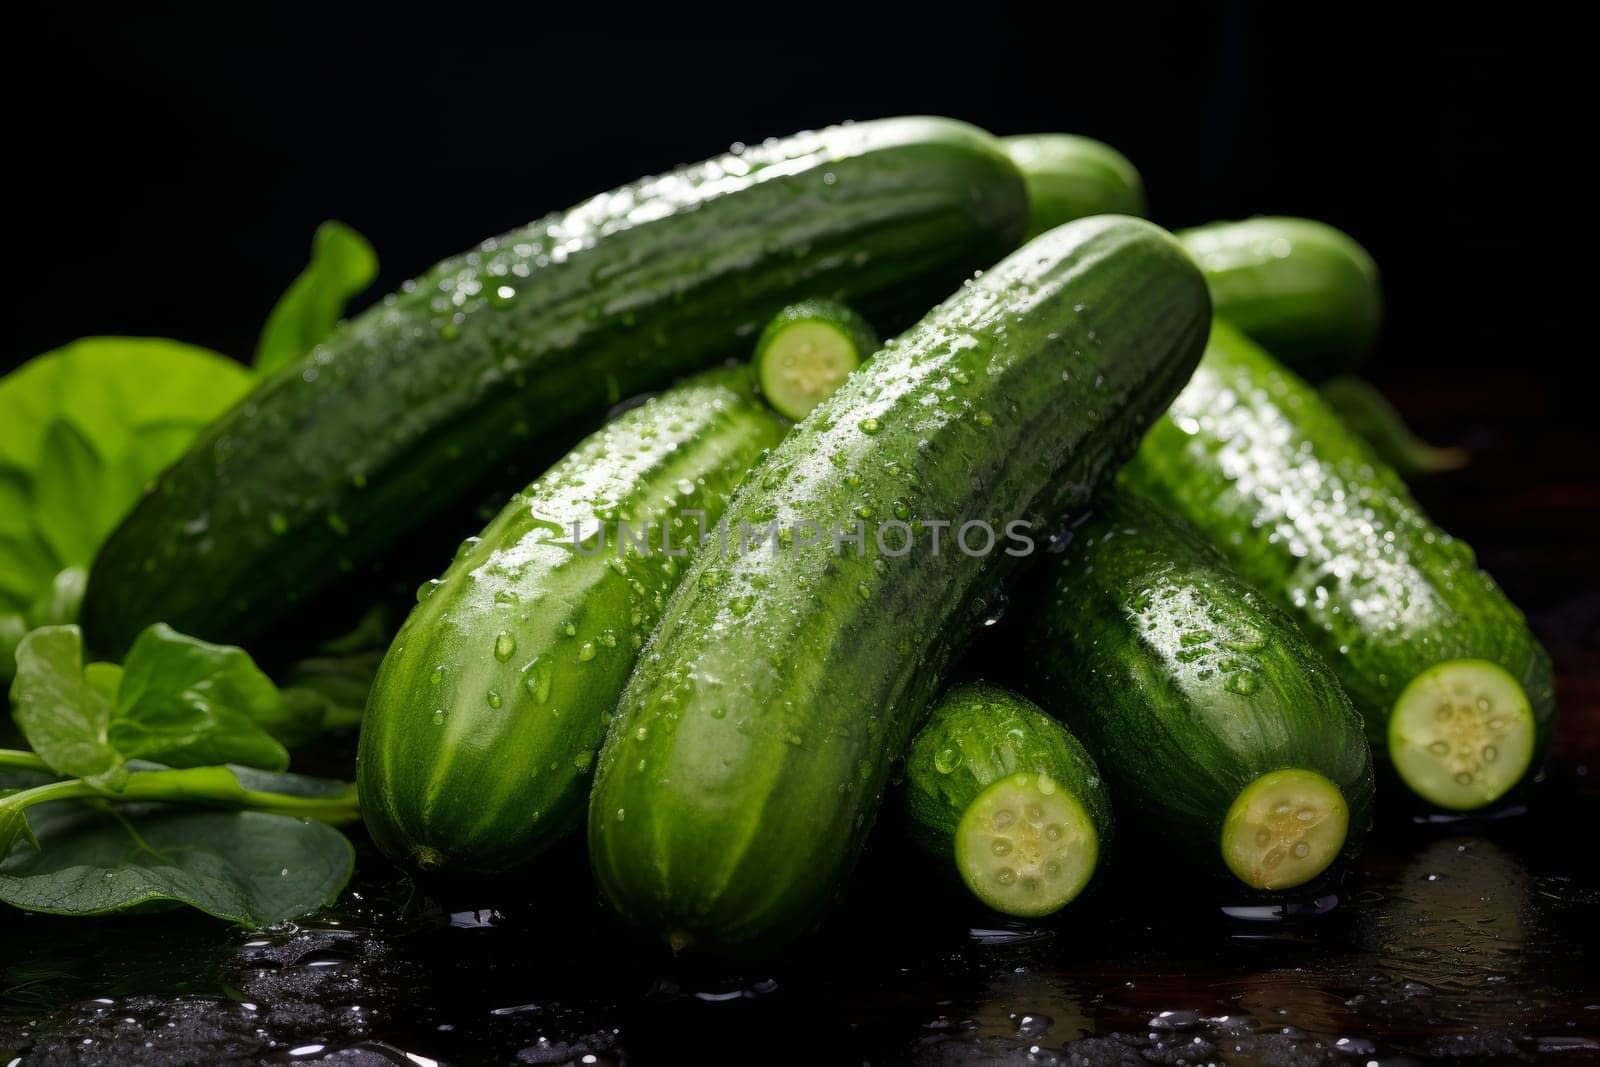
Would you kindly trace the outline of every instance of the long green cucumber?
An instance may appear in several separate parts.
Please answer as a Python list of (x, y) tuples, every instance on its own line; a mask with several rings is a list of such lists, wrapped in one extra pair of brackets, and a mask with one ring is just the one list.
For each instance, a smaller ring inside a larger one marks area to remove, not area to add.
[(1382, 298), (1377, 268), (1368, 252), (1349, 236), (1325, 223), (1294, 217), (1258, 217), (1240, 221), (1215, 223), (1178, 232), (1179, 237), (1198, 262), (1211, 287), (1216, 314), (1232, 323), (1294, 370), (1309, 378), (1319, 379), (1352, 369), (1364, 359), (1376, 339), (1382, 318)]
[(1291, 619), (1247, 585), (1195, 531), (1136, 498), (1108, 492), (1097, 499), (1093, 519), (1075, 528), (1062, 554), (1048, 562), (1038, 603), (1023, 621), (1032, 673), (1027, 689), (1075, 731), (1113, 782), (1115, 795), (1164, 831), (1176, 847), (1258, 889), (1281, 889), (1313, 879), (1366, 831), (1375, 783), (1361, 718), (1325, 663)]
[(1472, 550), (1428, 520), (1399, 477), (1344, 425), (1316, 391), (1243, 336), (1218, 321), (1200, 369), (1172, 407), (1150, 432), (1124, 474), (1128, 484), (1162, 503), (1198, 527), (1245, 578), (1292, 614), (1331, 664), (1366, 721), (1375, 753), (1386, 753), (1410, 788), (1437, 806), (1465, 810), (1492, 803), (1516, 785), (1549, 747), (1556, 717), (1550, 658), (1493, 580), (1477, 566)]
[(762, 452), (781, 439), (784, 423), (756, 399), (753, 372), (745, 367), (706, 372), (621, 415), (585, 441), (512, 500), (436, 581), (428, 584), (382, 663), (363, 719), (358, 776), (367, 826), (384, 852), (426, 868), (497, 870), (526, 862), (577, 824), (608, 719), (642, 644), (698, 547), (700, 511), (715, 524), (734, 487)]
[(468, 529), (459, 522), (490, 485), (523, 484), (566, 439), (585, 433), (621, 397), (664, 384), (690, 369), (747, 353), (757, 331), (784, 304), (813, 295), (844, 300), (886, 328), (912, 321), (965, 277), (1014, 248), (1025, 226), (1026, 196), (1020, 177), (994, 138), (968, 125), (938, 118), (901, 118), (837, 127), (766, 143), (614, 190), (450, 258), (350, 322), (223, 417), (165, 474), (106, 544), (94, 566), (83, 614), (88, 638), (101, 654), (118, 654), (144, 625), (156, 619), (207, 639), (261, 644), (294, 639), (287, 617), (322, 617), (377, 564), (396, 566), (396, 545), (412, 533), (410, 559), (435, 542), (452, 545)]
[[(738, 952), (787, 940), (807, 928), (844, 884), (877, 808), (889, 771), (952, 657), (979, 623), (983, 604), (1011, 574), (1028, 548), (1018, 522), (1047, 530), (1081, 501), (1178, 390), (1202, 348), (1210, 306), (1203, 280), (1171, 236), (1142, 220), (1104, 216), (1054, 229), (969, 283), (863, 366), (789, 434), (729, 505), (729, 549), (703, 552), (670, 604), (618, 706), (601, 758), (589, 811), (590, 854), (600, 888), (617, 911), (679, 949)], [(745, 529), (776, 534), (747, 552)], [(861, 550), (846, 539), (860, 522)]]
[(1143, 182), (1137, 170), (1121, 153), (1101, 142), (1082, 136), (1060, 133), (1041, 133), (1002, 138), (1002, 144), (1023, 175), (1030, 201), (1029, 238), (1075, 219), (1101, 214), (1146, 215), (1146, 206)]
[(903, 798), (914, 834), (936, 855), (952, 860), (963, 881), (977, 898), (999, 912), (1028, 917), (1050, 914), (1074, 899), (1088, 883), (1113, 832), (1110, 794), (1091, 756), (1063, 726), (1025, 698), (994, 686), (971, 682), (943, 695), (909, 746)]

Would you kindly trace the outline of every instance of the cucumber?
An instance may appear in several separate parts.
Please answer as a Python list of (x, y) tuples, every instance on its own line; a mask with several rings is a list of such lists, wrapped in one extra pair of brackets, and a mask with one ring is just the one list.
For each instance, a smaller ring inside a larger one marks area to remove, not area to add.
[(428, 869), (500, 870), (526, 862), (576, 825), (586, 801), (590, 770), (607, 722), (644, 639), (699, 543), (698, 509), (714, 524), (735, 485), (763, 451), (781, 439), (784, 423), (757, 400), (752, 372), (745, 367), (708, 371), (627, 412), (591, 436), (516, 497), (422, 594), (379, 669), (363, 719), (357, 778), (368, 828), (383, 852)]
[[(877, 808), (889, 772), (952, 658), (981, 620), (984, 605), (1022, 561), (1024, 522), (1048, 528), (1085, 498), (1186, 380), (1202, 347), (1210, 307), (1203, 280), (1173, 238), (1147, 222), (1102, 216), (1054, 229), (969, 283), (907, 333), (886, 346), (798, 425), (736, 494), (728, 510), (728, 550), (703, 552), (666, 611), (619, 704), (601, 756), (589, 812), (590, 855), (599, 886), (617, 912), (679, 949), (737, 954), (782, 942), (808, 928), (843, 885)], [(844, 538), (860, 529), (861, 550)]]
[(1380, 458), (1409, 481), (1422, 476), (1462, 469), (1469, 461), (1470, 455), (1464, 447), (1434, 446), (1418, 437), (1408, 426), (1401, 415), (1376, 387), (1358, 377), (1345, 375), (1322, 382), (1319, 392), (1347, 427), (1367, 442)]
[(1260, 217), (1234, 222), (1221, 222), (1177, 232), (1208, 278), (1217, 315), (1229, 321), (1299, 374), (1315, 380), (1353, 369), (1362, 361), (1376, 340), (1382, 317), (1382, 298), (1377, 267), (1368, 253), (1353, 238), (1330, 226), (1304, 218)]
[(757, 331), (785, 304), (812, 295), (844, 300), (887, 328), (912, 321), (965, 277), (1013, 249), (1025, 228), (1026, 196), (1020, 177), (994, 138), (966, 124), (938, 118), (904, 118), (854, 124), (777, 140), (616, 189), (451, 258), (341, 328), (294, 367), (272, 378), (201, 436), (116, 530), (95, 562), (83, 611), (87, 637), (101, 654), (116, 656), (145, 624), (159, 619), (196, 636), (253, 646), (295, 642), (304, 620), (326, 620), (379, 562), (393, 569), (469, 532), (460, 521), (487, 492), (525, 483), (623, 396), (665, 384), (690, 369), (747, 354)]
[(978, 899), (998, 912), (1031, 918), (1050, 914), (1073, 900), (1089, 882), (1113, 830), (1110, 796), (1094, 762), (1079, 741), (1029, 700), (994, 686), (971, 682), (953, 689), (942, 698), (910, 745), (906, 764), (904, 801), (914, 833), (933, 854), (952, 859), (964, 883)]
[(876, 350), (880, 341), (869, 323), (853, 310), (834, 301), (810, 300), (786, 307), (768, 324), (757, 343), (754, 360), (763, 393), (775, 410), (794, 421), (802, 418), (825, 397), (831, 394), (851, 371)]
[(1026, 688), (1080, 737), (1113, 783), (1113, 795), (1170, 838), (1174, 846), (1258, 889), (1280, 889), (1309, 882), (1364, 833), (1370, 819), (1375, 779), (1361, 718), (1321, 657), (1288, 617), (1248, 586), (1197, 533), (1137, 499), (1109, 492), (1097, 500), (1093, 519), (1074, 529), (1063, 553), (1046, 564), (1040, 599), (1024, 618), (1032, 676)]
[(1551, 662), (1518, 611), (1476, 563), (1471, 548), (1431, 523), (1399, 478), (1344, 426), (1315, 390), (1219, 320), (1199, 369), (1178, 400), (1147, 436), (1124, 476), (1127, 483), (1195, 524), (1250, 583), (1288, 610), (1327, 659), (1365, 719), (1374, 753), (1387, 754), (1404, 781), (1420, 796), (1439, 807), (1467, 811), (1494, 802), (1515, 786), (1548, 749), (1556, 720)]
[(1104, 143), (1086, 137), (1060, 133), (1043, 133), (1002, 138), (1002, 144), (1023, 175), (1030, 201), (1029, 238), (1076, 219), (1099, 214), (1146, 215), (1146, 204), (1142, 178), (1130, 162), (1121, 154)]

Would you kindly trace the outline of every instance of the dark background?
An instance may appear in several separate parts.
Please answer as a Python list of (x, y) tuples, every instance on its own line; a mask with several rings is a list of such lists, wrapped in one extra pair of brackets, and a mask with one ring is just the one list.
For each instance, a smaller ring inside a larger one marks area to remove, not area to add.
[(1155, 218), (1170, 227), (1257, 213), (1307, 214), (1345, 228), (1372, 250), (1385, 274), (1390, 322), (1373, 374), (1382, 381), (1426, 378), (1437, 368), (1507, 368), (1506, 353), (1549, 336), (1554, 271), (1525, 259), (1532, 243), (1560, 236), (1559, 216), (1575, 191), (1540, 130), (1563, 101), (1562, 30), (1521, 9), (1476, 17), (1444, 8), (1436, 18), (1342, 4), (1307, 16), (1244, 5), (1124, 6), (1110, 11), (1066, 6), (930, 3), (910, 7), (710, 8), (680, 4), (653, 18), (611, 3), (552, 14), (532, 5), (510, 14), (477, 5), (412, 13), (396, 5), (371, 14), (273, 7), (270, 17), (229, 8), (225, 23), (129, 8), (118, 14), (65, 9), (13, 37), (4, 74), (11, 153), (10, 245), (22, 279), (0, 351), (0, 368), (83, 334), (161, 334), (247, 356), (268, 308), (303, 264), (316, 223), (338, 217), (368, 235), (380, 254), (383, 276), (366, 301), (475, 241), (637, 176), (717, 153), (729, 144), (849, 119), (915, 112), (954, 114), (1000, 133), (1065, 129), (1110, 141), (1144, 172)]

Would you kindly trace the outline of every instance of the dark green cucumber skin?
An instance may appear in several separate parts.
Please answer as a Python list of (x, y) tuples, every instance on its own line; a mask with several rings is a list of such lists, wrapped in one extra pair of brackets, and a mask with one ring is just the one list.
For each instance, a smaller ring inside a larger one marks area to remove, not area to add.
[[(786, 424), (757, 400), (752, 371), (744, 367), (706, 372), (627, 412), (590, 437), (510, 503), (446, 570), (440, 583), (414, 608), (382, 663), (363, 720), (358, 771), (364, 818), (375, 841), (387, 855), (436, 868), (494, 871), (525, 863), (576, 826), (587, 798), (592, 762), (638, 652), (698, 545), (699, 522), (684, 510), (703, 510), (714, 524), (744, 473), (782, 436)], [(650, 554), (628, 548), (618, 561), (616, 527), (589, 556), (551, 542), (570, 541), (575, 520), (590, 537), (602, 517), (653, 530)], [(672, 552), (662, 552), (659, 524), (669, 523)]]
[(1537, 726), (1535, 764), (1552, 739), (1555, 720), (1554, 683), (1549, 656), (1532, 634), (1522, 614), (1477, 565), (1471, 548), (1431, 523), (1400, 478), (1342, 423), (1316, 390), (1219, 319), (1203, 360), (1189, 385), (1149, 433), (1122, 475), (1124, 483), (1189, 521), (1219, 549), (1241, 575), (1292, 615), (1337, 674), (1365, 719), (1374, 752), (1387, 754), (1385, 726), (1398, 696), (1417, 673), (1446, 660), (1475, 657), (1500, 664), (1525, 688)]
[(1108, 491), (1096, 499), (1092, 518), (1073, 530), (1063, 553), (1046, 564), (1039, 598), (1023, 619), (1028, 638), (1026, 691), (1071, 727), (1113, 783), (1113, 794), (1186, 850), (1216, 859), (1223, 819), (1242, 788), (1263, 774), (1284, 769), (1312, 770), (1329, 779), (1344, 795), (1350, 818), (1346, 849), (1354, 847), (1370, 822), (1374, 788), (1372, 761), (1361, 718), (1327, 665), (1290, 618), (1249, 586), (1197, 532), (1138, 498)]
[[(1082, 803), (1098, 835), (1099, 855), (1104, 857), (1114, 828), (1110, 793), (1092, 757), (1076, 737), (1032, 702), (1014, 692), (984, 683), (968, 683), (951, 690), (940, 699), (910, 744), (905, 769), (904, 802), (913, 833), (928, 850), (940, 856), (952, 855), (954, 838), (963, 815), (981, 792), (994, 782), (1018, 772), (1045, 773)], [(958, 752), (961, 760), (953, 769), (939, 770), (940, 753)]]
[[(782, 943), (808, 928), (843, 887), (879, 804), (889, 771), (950, 662), (979, 622), (977, 609), (1022, 562), (998, 548), (986, 557), (951, 550), (950, 529), (935, 556), (925, 525), (909, 555), (834, 553), (831, 543), (748, 554), (704, 552), (669, 606), (619, 705), (601, 757), (589, 814), (590, 853), (599, 886), (620, 914), (682, 948), (736, 954)], [(1203, 345), (1209, 303), (1203, 280), (1169, 234), (1137, 219), (1102, 217), (1067, 225), (1031, 243), (962, 289), (857, 371), (792, 431), (729, 505), (729, 525), (808, 522), (852, 526), (858, 516), (969, 520), (987, 517), (999, 533), (1014, 518), (1047, 530), (1082, 501), (1186, 380)]]
[(1177, 232), (1208, 278), (1217, 316), (1226, 319), (1298, 373), (1315, 380), (1350, 370), (1362, 363), (1376, 339), (1382, 319), (1382, 299), (1378, 269), (1368, 253), (1356, 241), (1334, 227), (1310, 219), (1268, 216), (1211, 224)]
[(1030, 204), (1029, 239), (1066, 222), (1098, 214), (1146, 215), (1146, 204), (1143, 183), (1138, 172), (1125, 157), (1105, 143), (1077, 135), (1048, 133), (1010, 136), (1001, 141), (1021, 172), (1028, 189)]
[[(849, 125), (779, 140), (620, 188), (447, 260), (347, 324), (296, 365), (273, 378), (212, 427), (158, 483), (108, 541), (95, 563), (83, 612), (88, 640), (103, 655), (119, 654), (145, 624), (158, 620), (207, 639), (255, 644), (284, 639), (282, 621), (393, 552), (404, 536), (481, 498), (485, 484), (524, 484), (551, 456), (550, 446), (589, 429), (620, 398), (729, 357), (745, 355), (757, 331), (785, 304), (813, 295), (842, 299), (887, 327), (910, 322), (961, 280), (1015, 248), (1026, 223), (1026, 194), (1019, 176), (993, 137), (945, 118), (905, 118)], [(449, 545), (465, 530), (452, 524)]]

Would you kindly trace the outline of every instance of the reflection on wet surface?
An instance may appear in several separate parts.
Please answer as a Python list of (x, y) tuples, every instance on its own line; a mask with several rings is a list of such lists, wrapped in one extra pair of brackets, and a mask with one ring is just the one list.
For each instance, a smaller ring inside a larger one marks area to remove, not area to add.
[[(948, 1062), (1383, 1063), (1432, 1058), (1600, 1060), (1600, 987), (1591, 958), (1600, 950), (1600, 884), (1563, 837), (1524, 817), (1400, 825), (1374, 839), (1359, 869), (1284, 908), (1253, 902), (1216, 906), (1218, 885), (1128, 869), (1047, 925), (1001, 922), (931, 875), (919, 854), (878, 847), (854, 896), (821, 937), (772, 967), (736, 973), (676, 965), (617, 930), (591, 896), (576, 847), (544, 866), (578, 872), (572, 879), (423, 889), (376, 857), (364, 856), (365, 880), (340, 908), (298, 925), (239, 935), (189, 916), (92, 924), (33, 917), (7, 923), (5, 991), (0, 1000), (0, 1062), (208, 1059), (268, 1056), (297, 1061), (599, 1063), (655, 1060)], [(1533, 809), (1554, 804), (1574, 827), (1600, 816), (1598, 798), (1548, 784)]]
[[(0, 1064), (253, 1061), (371, 1063), (1061, 1063), (1401, 1064), (1427, 1061), (1600, 1063), (1600, 866), (1594, 859), (1600, 801), (1591, 770), (1600, 758), (1600, 589), (1591, 534), (1563, 521), (1600, 501), (1588, 490), (1482, 493), (1483, 485), (1520, 486), (1551, 422), (1513, 393), (1451, 400), (1430, 383), (1422, 401), (1510, 413), (1482, 443), (1473, 468), (1424, 499), (1445, 526), (1466, 533), (1550, 646), (1557, 663), (1563, 723), (1548, 782), (1486, 817), (1426, 817), (1390, 791), (1379, 798), (1380, 826), (1352, 871), (1285, 901), (1249, 898), (1170, 862), (1139, 868), (1123, 838), (1104, 879), (1058, 917), (1042, 925), (1005, 922), (981, 909), (883, 825), (845, 905), (818, 935), (773, 965), (731, 973), (678, 965), (620, 931), (598, 904), (577, 842), (549, 854), (524, 881), (422, 887), (364, 848), (357, 883), (337, 909), (292, 926), (249, 934), (188, 914), (89, 922), (0, 914)], [(1600, 449), (1584, 439), (1563, 438), (1562, 454), (1587, 476), (1600, 466)], [(1440, 441), (1463, 437), (1425, 421), (1420, 428)]]

